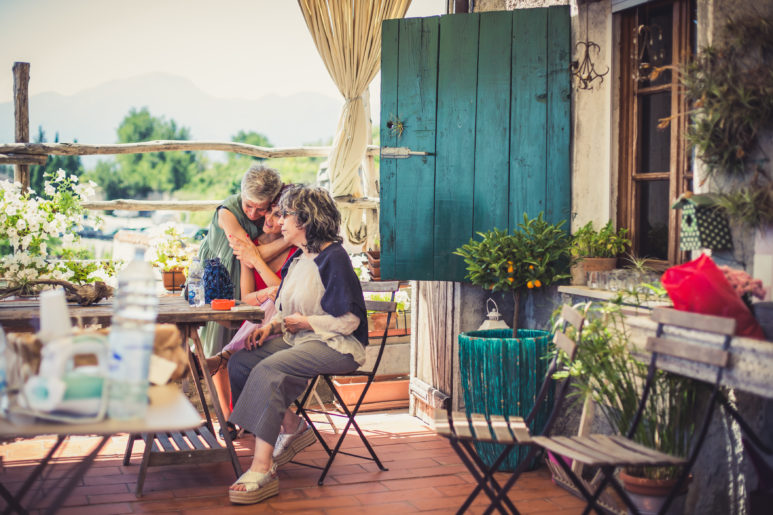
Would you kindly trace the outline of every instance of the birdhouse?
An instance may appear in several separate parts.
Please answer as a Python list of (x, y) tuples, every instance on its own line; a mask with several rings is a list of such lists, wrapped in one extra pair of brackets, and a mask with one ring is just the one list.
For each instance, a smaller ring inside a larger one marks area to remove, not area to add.
[(672, 207), (674, 209), (681, 209), (682, 213), (681, 217), (680, 250), (692, 250), (704, 248), (715, 250), (720, 250), (732, 248), (732, 240), (727, 219), (723, 211), (717, 208), (708, 195), (692, 194), (688, 192), (679, 197)]

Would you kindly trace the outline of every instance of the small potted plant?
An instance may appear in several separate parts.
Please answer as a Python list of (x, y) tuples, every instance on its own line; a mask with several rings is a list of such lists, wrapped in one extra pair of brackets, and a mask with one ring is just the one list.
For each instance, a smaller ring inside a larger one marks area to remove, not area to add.
[(160, 270), (165, 288), (170, 291), (179, 291), (184, 285), (186, 278), (186, 270), (196, 250), (193, 244), (183, 236), (178, 226), (174, 224), (168, 224), (162, 227), (159, 235), (151, 240), (150, 249), (153, 255), (152, 264)]
[(594, 229), (593, 222), (589, 222), (576, 231), (572, 238), (571, 254), (574, 262), (572, 269), (572, 283), (579, 285), (586, 284), (586, 273), (590, 271), (599, 271), (614, 270), (616, 263), (617, 257), (630, 247), (631, 242), (628, 238), (628, 230), (624, 228), (617, 230), (613, 228), (611, 220), (598, 231)]
[(366, 253), (368, 264), (368, 268), (369, 274), (372, 280), (380, 280), (380, 254), (379, 241), (380, 240), (376, 239), (373, 244), (373, 248), (369, 249)]
[[(597, 304), (592, 302), (586, 312), (586, 320), (577, 354), (570, 371), (579, 403), (590, 397), (613, 431), (623, 435), (628, 432), (638, 407), (642, 387), (647, 378), (648, 366), (633, 354), (634, 349), (630, 342), (630, 331), (626, 325), (619, 305), (612, 303)], [(697, 417), (695, 408), (703, 386), (689, 379), (670, 375), (660, 370), (656, 374), (649, 399), (633, 439), (638, 443), (671, 455), (686, 456), (689, 451)], [(622, 469), (620, 476), (625, 488), (636, 496), (664, 497), (676, 481), (680, 471), (679, 467), (647, 467), (640, 469)], [(566, 371), (556, 377), (566, 376)], [(658, 492), (663, 488), (666, 494)]]

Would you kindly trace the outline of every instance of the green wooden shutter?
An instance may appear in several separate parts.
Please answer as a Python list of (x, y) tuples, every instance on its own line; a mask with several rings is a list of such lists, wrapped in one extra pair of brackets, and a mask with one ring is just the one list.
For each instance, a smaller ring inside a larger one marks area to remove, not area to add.
[(548, 221), (568, 220), (570, 212), (569, 128), (570, 118), (570, 23), (568, 6), (385, 21), (382, 33), (381, 147), (404, 147), (431, 154), (400, 159), (381, 157), (381, 278), (462, 281), (466, 272), (462, 259), (451, 253), (480, 231), (516, 227), (525, 212), (532, 217), (543, 211)]

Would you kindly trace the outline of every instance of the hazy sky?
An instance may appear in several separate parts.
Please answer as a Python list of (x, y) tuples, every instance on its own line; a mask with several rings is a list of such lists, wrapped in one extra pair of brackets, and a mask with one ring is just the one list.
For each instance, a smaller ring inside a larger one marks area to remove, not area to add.
[[(270, 93), (287, 94), (305, 91), (315, 91), (339, 98), (339, 94), (322, 63), (295, 0), (0, 0), (0, 102), (12, 101), (12, 65), (17, 60), (31, 63), (30, 94), (53, 91), (63, 94), (71, 94), (112, 80), (161, 71), (189, 78), (200, 88), (213, 96), (254, 99)], [(428, 16), (444, 13), (446, 0), (413, 0), (407, 17)]]

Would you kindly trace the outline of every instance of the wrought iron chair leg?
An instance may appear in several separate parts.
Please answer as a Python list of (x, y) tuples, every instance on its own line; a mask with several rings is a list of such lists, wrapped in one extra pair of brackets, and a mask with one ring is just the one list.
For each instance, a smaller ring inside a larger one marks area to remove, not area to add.
[[(499, 503), (504, 499), (509, 501), (507, 494), (512, 487), (523, 472), (527, 469), (528, 465), (534, 458), (538, 452), (538, 448), (531, 447), (529, 452), (523, 460), (519, 464), (508, 479), (501, 488), (497, 495), (497, 498), (493, 501)], [(484, 515), (490, 514), (493, 510), (493, 502), (492, 505), (484, 511)]]
[[(469, 502), (467, 506), (473, 501), (485, 484), (491, 484), (492, 490), (492, 494), (487, 493), (492, 503), (496, 503), (499, 507), (503, 501), (512, 512), (517, 513), (518, 511), (507, 496), (500, 496), (502, 492), (502, 488), (493, 475), (515, 446), (515, 444), (509, 445), (502, 451), (491, 466), (487, 467), (475, 450), (471, 442), (467, 441), (461, 441), (468, 454), (476, 464), (478, 469), (484, 473), (483, 477), (478, 482), (478, 484), (468, 498)], [(493, 492), (497, 495), (492, 496)], [(495, 500), (499, 497), (499, 501)]]
[(604, 472), (605, 477), (609, 478), (608, 482), (611, 486), (618, 494), (623, 501), (631, 512), (636, 515), (639, 515), (640, 513), (638, 509), (633, 503), (628, 494), (624, 489), (613, 476), (614, 474), (614, 467), (607, 467), (602, 469)]
[[(469, 452), (462, 446), (458, 440), (454, 439), (450, 439), (451, 446), (459, 456), (465, 466), (466, 466), (477, 483), (476, 488), (456, 513), (460, 515), (466, 511), (474, 499), (478, 494), (481, 489), (493, 500), (495, 497), (495, 493), (480, 474), (478, 467), (468, 454)], [(498, 509), (502, 514), (506, 513), (502, 507), (498, 505)]]

